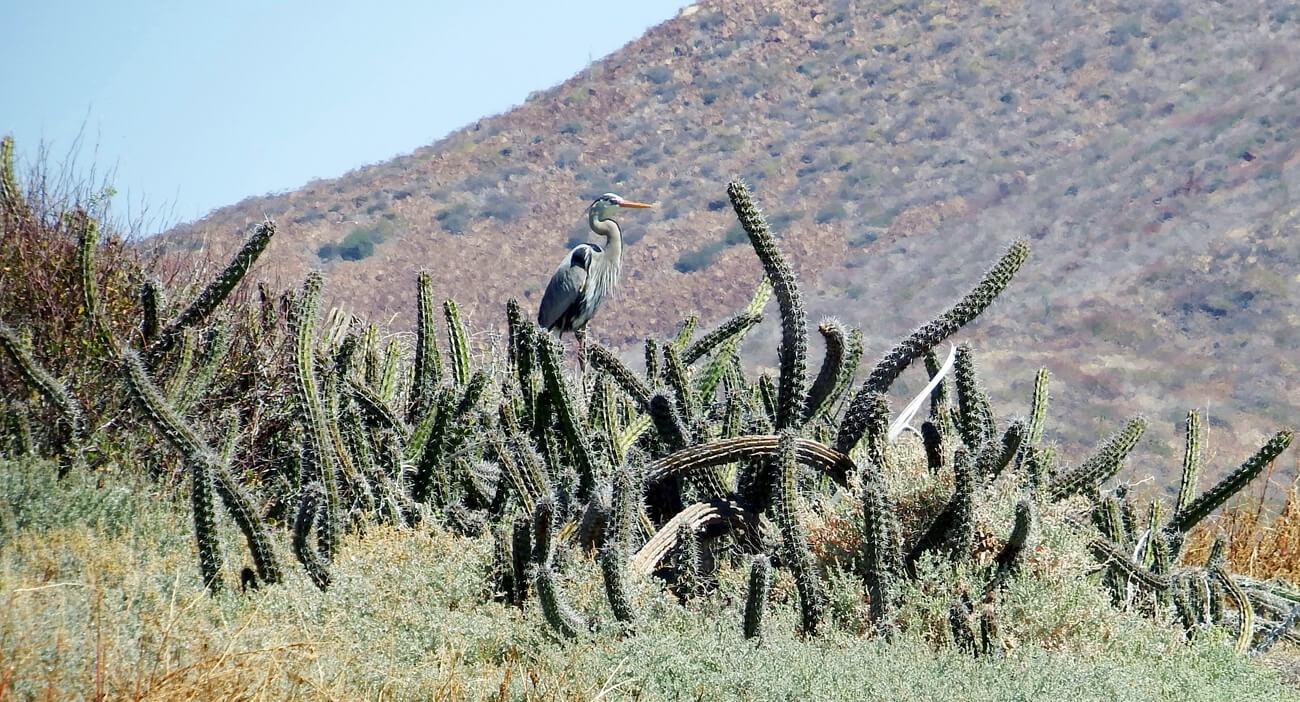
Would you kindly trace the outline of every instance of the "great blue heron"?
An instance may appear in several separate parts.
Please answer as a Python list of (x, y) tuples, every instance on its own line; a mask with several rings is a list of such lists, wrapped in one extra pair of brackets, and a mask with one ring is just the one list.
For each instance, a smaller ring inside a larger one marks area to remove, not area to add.
[(583, 360), (584, 329), (606, 297), (616, 286), (619, 278), (622, 248), (622, 236), (620, 226), (610, 216), (617, 208), (649, 208), (653, 205), (627, 200), (614, 193), (606, 193), (595, 200), (587, 209), (588, 224), (592, 231), (605, 238), (605, 248), (593, 243), (583, 243), (573, 248), (552, 275), (541, 300), (538, 316), (538, 324), (549, 331), (557, 329), (562, 337), (565, 331), (573, 331), (579, 345), (580, 360)]

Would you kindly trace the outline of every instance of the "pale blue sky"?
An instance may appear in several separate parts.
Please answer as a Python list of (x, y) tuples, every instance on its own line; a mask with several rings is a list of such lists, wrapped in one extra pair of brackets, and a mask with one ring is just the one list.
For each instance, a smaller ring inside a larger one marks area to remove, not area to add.
[(234, 0), (220, 3), (124, 1), (0, 0), (0, 45), (5, 46), (4, 70), (0, 73), (0, 132), (16, 136), (20, 164), (32, 158), (43, 139), (60, 160), (84, 126), (81, 165), (93, 159), (100, 171), (115, 167), (116, 208), (143, 201), (170, 223), (191, 219), (248, 196), (295, 188), (314, 178), (337, 176), (350, 169), (414, 150), (476, 119), (521, 103), (530, 92), (557, 84), (690, 4), (683, 0), (645, 0), (613, 3), (588, 0), (473, 2), (332, 2)]

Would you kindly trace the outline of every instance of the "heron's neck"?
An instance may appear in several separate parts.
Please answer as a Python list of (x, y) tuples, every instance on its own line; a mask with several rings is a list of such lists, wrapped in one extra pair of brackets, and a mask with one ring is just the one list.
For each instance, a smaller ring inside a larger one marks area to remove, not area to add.
[(606, 238), (605, 247), (606, 256), (612, 267), (617, 268), (621, 262), (622, 239), (620, 226), (614, 220), (606, 219), (598, 219), (593, 213), (589, 218), (589, 225), (592, 231)]

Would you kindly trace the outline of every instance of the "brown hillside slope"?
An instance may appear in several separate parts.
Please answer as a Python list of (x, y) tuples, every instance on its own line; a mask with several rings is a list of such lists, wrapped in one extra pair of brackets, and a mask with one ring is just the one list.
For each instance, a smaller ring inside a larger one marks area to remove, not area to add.
[[(332, 300), (366, 314), (411, 323), (415, 271), (428, 268), (441, 294), (456, 297), (477, 325), (498, 325), (507, 297), (536, 303), (547, 278), (573, 236), (585, 236), (581, 210), (594, 195), (611, 189), (661, 206), (623, 220), (629, 239), (624, 286), (593, 324), (594, 337), (626, 350), (646, 335), (666, 333), (689, 310), (710, 324), (743, 303), (761, 272), (725, 205), (724, 180), (745, 176), (774, 220), (817, 313), (833, 313), (865, 328), (869, 359), (948, 303), (1014, 238), (1031, 238), (1035, 254), (1002, 303), (973, 331), (1002, 411), (1025, 412), (1034, 367), (1046, 363), (1055, 373), (1053, 417), (1061, 439), (1073, 450), (1122, 424), (1124, 414), (1143, 412), (1153, 421), (1146, 458), (1173, 453), (1178, 423), (1190, 405), (1208, 408), (1218, 471), (1240, 458), (1271, 429), (1300, 421), (1300, 198), (1300, 17), (1291, 3), (1235, 0), (1220, 3), (862, 2), (708, 2), (691, 7), (569, 81), (408, 155), (279, 195), (248, 199), (170, 233), (169, 242), (224, 251), (264, 212), (283, 225), (263, 275), (292, 283), (317, 266), (326, 269)], [(355, 244), (372, 231), (385, 239), (357, 262), (319, 254), (340, 242)], [(771, 333), (750, 343), (758, 362), (771, 363)]]

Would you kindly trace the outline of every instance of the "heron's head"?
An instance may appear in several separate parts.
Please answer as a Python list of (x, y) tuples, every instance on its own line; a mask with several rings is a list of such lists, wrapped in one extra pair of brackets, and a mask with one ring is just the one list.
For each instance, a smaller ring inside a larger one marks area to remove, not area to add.
[(626, 200), (615, 193), (605, 193), (596, 199), (588, 208), (589, 215), (596, 220), (602, 220), (609, 219), (611, 213), (620, 208), (650, 208), (654, 205)]

